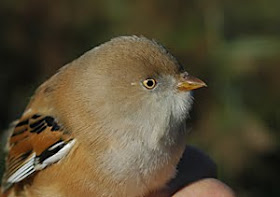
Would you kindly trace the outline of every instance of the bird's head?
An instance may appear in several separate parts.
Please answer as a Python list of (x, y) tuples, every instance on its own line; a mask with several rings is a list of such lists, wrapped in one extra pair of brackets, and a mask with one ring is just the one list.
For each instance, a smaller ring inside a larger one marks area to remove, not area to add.
[(192, 101), (192, 97), (190, 91), (207, 85), (204, 82), (188, 74), (171, 54), (162, 46), (156, 42), (143, 37), (128, 36), (126, 37), (119, 37), (99, 46), (88, 52), (77, 60), (79, 66), (83, 66), (83, 76), (78, 76), (80, 77), (77, 90), (81, 90), (80, 95), (87, 111), (93, 114), (99, 118), (101, 122), (104, 121), (104, 125), (110, 125), (115, 128), (121, 129), (136, 128), (146, 130), (165, 130), (173, 125), (177, 125), (185, 119), (191, 107)]

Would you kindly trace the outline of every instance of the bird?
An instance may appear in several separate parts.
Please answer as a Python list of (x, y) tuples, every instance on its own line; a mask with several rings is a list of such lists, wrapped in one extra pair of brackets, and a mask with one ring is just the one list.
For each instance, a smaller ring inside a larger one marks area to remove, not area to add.
[(35, 197), (43, 196), (72, 197), (76, 196), (129, 197), (140, 197), (149, 196), (158, 191), (163, 191), (168, 181), (176, 175), (176, 167), (186, 147), (187, 132), (184, 126), (193, 102), (192, 90), (207, 86), (205, 82), (189, 74), (171, 53), (162, 45), (155, 40), (151, 40), (143, 36), (120, 36), (112, 39), (90, 50), (75, 60), (65, 65), (55, 74), (39, 86), (30, 100), (20, 118), (11, 125), (7, 148), (6, 164), (1, 186), (3, 197)]

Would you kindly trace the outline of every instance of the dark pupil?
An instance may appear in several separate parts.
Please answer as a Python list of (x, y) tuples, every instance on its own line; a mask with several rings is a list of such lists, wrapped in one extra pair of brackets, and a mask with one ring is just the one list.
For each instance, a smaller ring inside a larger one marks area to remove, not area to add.
[(147, 86), (152, 87), (154, 84), (153, 80), (148, 80), (147, 82)]

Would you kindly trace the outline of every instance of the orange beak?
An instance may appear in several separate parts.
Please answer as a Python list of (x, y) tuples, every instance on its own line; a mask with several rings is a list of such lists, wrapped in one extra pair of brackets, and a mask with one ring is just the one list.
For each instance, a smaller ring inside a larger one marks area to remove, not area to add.
[(180, 77), (179, 82), (177, 86), (178, 90), (183, 91), (189, 91), (203, 87), (207, 87), (206, 83), (199, 79), (190, 75), (186, 72), (185, 72), (180, 75)]

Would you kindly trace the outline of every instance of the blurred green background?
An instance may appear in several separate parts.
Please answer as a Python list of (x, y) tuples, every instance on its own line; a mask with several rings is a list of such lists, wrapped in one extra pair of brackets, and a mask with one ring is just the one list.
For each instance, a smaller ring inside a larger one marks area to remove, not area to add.
[(204, 0), (173, 0), (111, 1), (107, 0), (93, 1), (89, 0), (77, 1), (47, 1), (27, 0), (23, 1), (7, 0), (1, 0), (0, 8), (0, 130), (5, 129), (11, 121), (19, 117), (33, 92), (38, 85), (53, 74), (59, 68), (91, 48), (116, 36), (134, 34), (154, 38), (165, 45), (193, 75), (197, 76), (207, 82), (209, 87), (195, 91), (195, 103), (191, 118), (192, 128), (189, 143), (199, 147), (210, 155), (218, 164), (220, 178), (234, 189), (240, 197), (251, 196), (280, 196), (278, 177), (280, 173), (280, 153), (279, 149), (280, 133), (280, 104), (280, 0), (241, 0), (229, 1), (214, 0), (210, 1)]

